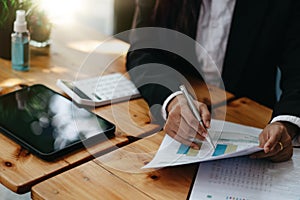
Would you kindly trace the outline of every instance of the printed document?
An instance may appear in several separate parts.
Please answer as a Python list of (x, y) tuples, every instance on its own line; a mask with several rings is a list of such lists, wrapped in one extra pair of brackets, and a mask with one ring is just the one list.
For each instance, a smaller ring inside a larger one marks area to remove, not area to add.
[(261, 150), (263, 149), (258, 147), (259, 143), (258, 137), (262, 130), (257, 128), (241, 125), (234, 123), (217, 120), (211, 120), (211, 127), (209, 132), (216, 147), (214, 150), (207, 141), (198, 141), (199, 150), (193, 149), (186, 145), (180, 143), (166, 134), (154, 158), (145, 166), (142, 168), (157, 168), (200, 162), (220, 159), (240, 156), (247, 155)]
[(209, 162), (200, 163), (197, 175), (196, 176), (195, 181), (190, 194), (190, 200), (218, 200), (222, 199), (235, 200), (273, 200), (277, 199), (292, 200), (300, 200), (300, 187), (299, 183), (300, 177), (300, 149), (294, 148), (294, 153), (292, 159), (286, 162), (276, 163), (272, 163), (271, 161), (260, 159), (252, 159), (245, 157), (233, 158)]

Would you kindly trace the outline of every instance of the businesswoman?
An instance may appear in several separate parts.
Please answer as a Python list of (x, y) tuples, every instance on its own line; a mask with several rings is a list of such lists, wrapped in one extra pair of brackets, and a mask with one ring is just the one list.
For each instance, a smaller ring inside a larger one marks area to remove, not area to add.
[[(203, 127), (194, 123), (195, 119), (191, 112), (187, 112), (188, 107), (182, 94), (171, 89), (155, 83), (165, 80), (169, 83), (178, 81), (166, 71), (155, 71), (153, 67), (154, 63), (166, 65), (183, 73), (194, 74), (193, 68), (203, 72), (200, 77), (212, 84), (221, 84), (214, 80), (214, 74), (220, 72), (226, 90), (238, 97), (245, 96), (273, 109), (273, 114), (269, 124), (265, 127), (259, 137), (260, 146), (265, 150), (252, 155), (253, 158), (267, 158), (275, 162), (284, 161), (290, 159), (293, 153), (293, 144), (297, 145), (299, 133), (300, 119), (300, 0), (295, 0), (189, 0), (137, 0), (135, 27), (162, 27), (180, 32), (194, 39), (204, 47), (217, 66), (217, 71), (202, 63), (197, 66), (192, 66), (179, 56), (164, 50), (152, 48), (137, 49), (133, 46), (145, 42), (143, 38), (133, 34), (131, 47), (127, 55), (127, 68), (132, 79), (149, 105), (152, 115), (158, 119), (165, 117), (163, 124), (165, 131), (171, 136), (181, 142), (197, 149), (197, 144), (189, 142), (192, 136), (202, 140), (207, 136), (206, 128), (210, 127), (210, 113), (206, 105), (202, 102), (196, 102), (204, 122)], [(278, 66), (281, 72), (281, 81), (280, 85), (282, 92), (280, 99), (276, 100), (275, 80)], [(191, 48), (189, 53), (194, 54), (196, 59), (201, 63), (201, 57), (195, 48)], [(140, 66), (144, 66), (141, 74), (134, 71)], [(188, 127), (192, 127), (197, 134), (193, 135)], [(141, 84), (142, 80), (147, 80), (147, 84)]]

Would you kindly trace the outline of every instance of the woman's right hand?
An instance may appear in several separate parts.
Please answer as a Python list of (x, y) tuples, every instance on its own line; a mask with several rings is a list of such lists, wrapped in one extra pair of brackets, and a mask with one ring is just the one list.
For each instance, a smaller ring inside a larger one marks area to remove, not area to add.
[(167, 107), (168, 116), (165, 124), (164, 129), (166, 133), (176, 140), (195, 149), (199, 149), (199, 146), (193, 141), (198, 140), (204, 140), (208, 133), (206, 129), (210, 127), (211, 116), (206, 104), (197, 101), (193, 101), (198, 109), (203, 122), (204, 127), (200, 125), (200, 124), (194, 116), (192, 112), (189, 107), (187, 102), (183, 95), (179, 95), (173, 98)]

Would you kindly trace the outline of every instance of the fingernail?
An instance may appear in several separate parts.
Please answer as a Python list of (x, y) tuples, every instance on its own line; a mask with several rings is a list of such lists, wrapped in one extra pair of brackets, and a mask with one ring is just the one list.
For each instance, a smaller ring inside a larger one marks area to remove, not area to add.
[(207, 128), (210, 128), (210, 122), (208, 121), (205, 123)]
[(266, 153), (269, 153), (270, 151), (270, 149), (268, 148), (266, 149), (264, 149), (265, 154)]
[(200, 150), (199, 146), (197, 145), (192, 145), (191, 147), (196, 150)]

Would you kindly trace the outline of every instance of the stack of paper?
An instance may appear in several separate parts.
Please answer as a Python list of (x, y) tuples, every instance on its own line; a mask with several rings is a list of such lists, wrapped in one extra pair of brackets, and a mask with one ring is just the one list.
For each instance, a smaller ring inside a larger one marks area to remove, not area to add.
[(160, 147), (152, 161), (147, 164), (144, 168), (158, 168), (162, 167), (179, 165), (212, 160), (234, 157), (246, 155), (262, 150), (263, 149), (258, 147), (259, 142), (258, 137), (261, 132), (261, 129), (218, 120), (211, 120), (211, 128), (209, 131), (213, 139), (216, 149), (212, 148), (207, 141), (203, 141), (199, 142), (199, 150), (193, 149), (186, 145), (182, 144), (170, 137), (171, 136), (166, 135)]

